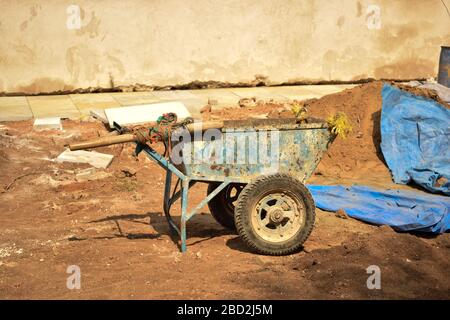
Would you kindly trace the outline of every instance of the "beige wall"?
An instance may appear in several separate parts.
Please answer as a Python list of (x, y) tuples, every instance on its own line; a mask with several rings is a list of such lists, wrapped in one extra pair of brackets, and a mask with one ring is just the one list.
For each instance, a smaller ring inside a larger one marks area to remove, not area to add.
[[(31, 93), (73, 89), (94, 86), (109, 87), (139, 83), (158, 86), (181, 84), (196, 80), (203, 81), (248, 82), (260, 74), (273, 83), (307, 80), (352, 80), (371, 77), (382, 78), (413, 78), (436, 76), (441, 45), (450, 45), (450, 18), (441, 0), (198, 0), (43, 0), (0, 0), (0, 92), (22, 92)], [(66, 12), (71, 3), (81, 7), (81, 29), (68, 29), (67, 20), (73, 16)], [(380, 6), (381, 29), (369, 29), (373, 16), (366, 11), (369, 5)], [(444, 0), (449, 8), (450, 0)]]

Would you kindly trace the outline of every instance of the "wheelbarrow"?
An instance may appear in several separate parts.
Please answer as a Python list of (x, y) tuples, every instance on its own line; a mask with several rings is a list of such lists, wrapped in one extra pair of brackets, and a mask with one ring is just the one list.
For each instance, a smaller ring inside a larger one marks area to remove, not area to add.
[[(219, 224), (226, 228), (237, 232), (249, 248), (254, 252), (267, 255), (286, 255), (299, 250), (313, 229), (315, 218), (315, 207), (313, 199), (303, 182), (311, 176), (335, 135), (330, 131), (326, 122), (310, 118), (306, 123), (299, 123), (298, 119), (264, 119), (229, 121), (222, 121), (216, 130), (214, 139), (207, 138), (208, 130), (194, 130), (191, 123), (186, 131), (192, 139), (186, 139), (186, 134), (177, 134), (177, 139), (172, 146), (172, 154), (178, 149), (179, 159), (158, 153), (151, 145), (115, 124), (117, 131), (123, 135), (111, 138), (106, 142), (71, 144), (70, 150), (83, 149), (96, 146), (132, 141), (136, 143), (136, 155), (142, 152), (157, 163), (166, 171), (163, 206), (165, 216), (172, 232), (181, 238), (181, 251), (186, 252), (187, 222), (207, 204), (212, 215)], [(188, 212), (189, 190), (198, 182), (208, 184), (206, 197)], [(171, 215), (171, 209), (176, 201), (181, 198), (181, 221), (177, 225)], [(172, 191), (173, 175), (178, 179)], [(175, 130), (171, 138), (175, 137)]]

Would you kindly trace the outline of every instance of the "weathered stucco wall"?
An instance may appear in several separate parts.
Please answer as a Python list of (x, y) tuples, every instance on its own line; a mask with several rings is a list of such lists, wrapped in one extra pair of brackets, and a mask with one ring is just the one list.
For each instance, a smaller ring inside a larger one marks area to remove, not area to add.
[(450, 45), (450, 17), (441, 0), (247, 0), (59, 0), (33, 1), (0, 0), (0, 92), (23, 92), (30, 93), (69, 90), (93, 86), (108, 87), (139, 83), (159, 86), (181, 84), (197, 80), (201, 81), (244, 82), (263, 76), (273, 83), (308, 80), (354, 80), (364, 78), (414, 78), (436, 76), (441, 45)]

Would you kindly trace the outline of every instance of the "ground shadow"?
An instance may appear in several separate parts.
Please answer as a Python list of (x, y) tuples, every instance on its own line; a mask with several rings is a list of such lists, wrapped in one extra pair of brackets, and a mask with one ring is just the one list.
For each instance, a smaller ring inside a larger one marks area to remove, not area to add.
[[(255, 252), (249, 249), (247, 245), (244, 243), (240, 237), (241, 236), (237, 236), (228, 240), (227, 240), (226, 244), (230, 249), (239, 251), (245, 253), (250, 253), (254, 254)], [(303, 251), (304, 247), (302, 245), (299, 249), (292, 253), (293, 254), (299, 253), (299, 252)]]
[(373, 125), (372, 140), (376, 150), (376, 154), (379, 159), (387, 166), (384, 156), (381, 149), (381, 110), (374, 112), (371, 116), (371, 120), (373, 121)]
[(441, 235), (442, 234), (435, 233), (423, 232), (415, 231), (411, 231), (409, 232), (406, 231), (402, 232), (398, 232), (401, 233), (409, 233), (419, 238), (428, 239), (435, 239)]
[[(156, 239), (164, 235), (168, 235), (175, 244), (180, 247), (180, 236), (170, 228), (164, 215), (160, 212), (148, 212), (143, 214), (122, 214), (104, 217), (104, 218), (89, 221), (89, 223), (100, 223), (109, 221), (115, 223), (118, 233), (110, 236), (96, 237), (93, 239), (107, 239), (116, 238), (139, 239)], [(195, 216), (189, 220), (187, 228), (187, 238), (202, 238), (189, 244), (192, 245), (197, 244), (224, 235), (234, 234), (235, 232), (220, 227), (208, 213)], [(123, 231), (120, 222), (122, 221), (130, 221), (150, 226), (152, 226), (156, 232), (156, 234), (148, 233), (132, 233)], [(174, 217), (175, 222), (179, 228), (179, 217)], [(212, 228), (210, 224), (217, 224), (218, 228)], [(148, 222), (141, 220), (148, 218)]]
[[(118, 232), (111, 236), (94, 237), (94, 239), (109, 239), (116, 238), (139, 239), (156, 239), (162, 236), (165, 232), (161, 232), (154, 226), (158, 224), (150, 222), (157, 222), (161, 217), (161, 213), (157, 212), (148, 212), (144, 214), (124, 214), (109, 216), (100, 219), (89, 221), (89, 223), (100, 223), (109, 221), (114, 223)], [(156, 234), (148, 233), (136, 233), (124, 232), (121, 227), (120, 222), (124, 220), (146, 225), (152, 225), (157, 233)], [(140, 221), (145, 218), (149, 218), (149, 222)]]
[[(209, 214), (197, 214), (190, 219), (187, 224), (187, 240), (194, 238), (201, 238), (194, 241), (189, 242), (188, 246), (192, 246), (203, 242), (208, 241), (217, 237), (236, 234), (236, 232), (225, 228), (218, 224), (214, 218)], [(181, 250), (181, 244), (180, 237), (176, 233), (172, 235), (172, 239), (178, 246)], [(174, 219), (179, 226), (179, 217), (175, 217)]]
[(242, 240), (239, 236), (236, 236), (236, 237), (229, 239), (226, 242), (226, 244), (230, 249), (235, 250), (246, 253), (253, 253), (248, 247)]

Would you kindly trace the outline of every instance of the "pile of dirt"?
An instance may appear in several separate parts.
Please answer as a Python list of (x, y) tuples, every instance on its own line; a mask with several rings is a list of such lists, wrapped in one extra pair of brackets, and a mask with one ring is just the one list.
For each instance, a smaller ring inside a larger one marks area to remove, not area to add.
[[(353, 129), (352, 133), (345, 139), (338, 137), (330, 147), (317, 169), (316, 173), (339, 178), (364, 178), (368, 176), (377, 177), (391, 177), (389, 172), (380, 147), (381, 139), (380, 123), (381, 117), (382, 98), (381, 93), (384, 83), (379, 81), (365, 84), (317, 99), (304, 101), (305, 105), (308, 109), (308, 115), (325, 119), (339, 111), (345, 113), (352, 123)], [(390, 83), (401, 89), (416, 95), (432, 99), (448, 107), (446, 103), (441, 100), (435, 91), (423, 88), (415, 88), (405, 85)]]
[(337, 178), (348, 177), (363, 176), (369, 173), (378, 175), (389, 174), (386, 167), (380, 147), (381, 138), (380, 127), (381, 108), (382, 102), (381, 91), (383, 84), (382, 82), (373, 82), (342, 91), (338, 93), (325, 96), (320, 99), (308, 102), (308, 114), (315, 117), (326, 118), (338, 112), (344, 112), (352, 123), (353, 129), (346, 139), (338, 137), (330, 147), (328, 151), (324, 156), (316, 172), (325, 176), (333, 176)]
[[(264, 118), (282, 118), (293, 117), (291, 110), (293, 103), (306, 107), (308, 116), (326, 119), (338, 112), (344, 112), (352, 123), (353, 129), (346, 139), (338, 137), (330, 147), (316, 170), (316, 174), (338, 179), (343, 178), (354, 178), (363, 179), (369, 176), (374, 177), (383, 177), (390, 180), (390, 174), (383, 157), (380, 146), (381, 139), (380, 126), (382, 99), (381, 92), (384, 82), (377, 81), (375, 82), (367, 83), (336, 93), (325, 96), (319, 99), (312, 99), (290, 103), (277, 103), (273, 102), (265, 103), (258, 101), (252, 106), (245, 108), (226, 108), (222, 110), (212, 111), (204, 115), (205, 120), (218, 118), (227, 119), (244, 119), (249, 117)], [(415, 88), (404, 85), (391, 83), (403, 90), (432, 99), (448, 107), (439, 97), (433, 89)]]

